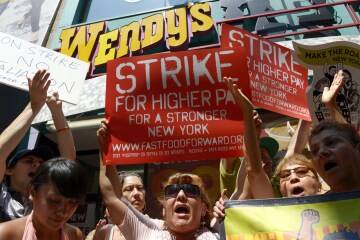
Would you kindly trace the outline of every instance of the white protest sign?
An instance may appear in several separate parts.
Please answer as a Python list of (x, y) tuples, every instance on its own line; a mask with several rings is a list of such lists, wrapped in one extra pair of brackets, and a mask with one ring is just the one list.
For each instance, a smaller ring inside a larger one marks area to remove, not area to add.
[(338, 109), (347, 121), (357, 128), (359, 127), (360, 113), (360, 79), (357, 77), (360, 73), (360, 45), (352, 42), (344, 41), (335, 41), (335, 42), (318, 45), (305, 45), (294, 42), (295, 56), (300, 63), (314, 71), (313, 80), (307, 91), (307, 95), (310, 111), (312, 118), (315, 122), (331, 118), (330, 113), (326, 106), (322, 103), (321, 99), (324, 88), (330, 86), (334, 78), (335, 73), (341, 69), (344, 73), (345, 81), (336, 98), (336, 101)]
[(38, 69), (44, 69), (50, 72), (50, 76), (51, 84), (49, 89), (49, 93), (55, 91), (59, 92), (59, 96), (61, 100), (71, 103), (76, 104), (78, 103), (80, 93), (88, 71), (89, 64), (77, 59), (69, 57), (63, 54), (54, 51), (31, 43), (0, 32), (0, 83), (4, 84), (24, 90), (28, 90), (28, 86), (27, 77), (32, 78)]

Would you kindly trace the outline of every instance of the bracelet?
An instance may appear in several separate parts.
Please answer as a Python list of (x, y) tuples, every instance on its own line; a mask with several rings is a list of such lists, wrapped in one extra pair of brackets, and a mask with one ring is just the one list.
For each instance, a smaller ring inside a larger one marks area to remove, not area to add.
[(57, 133), (68, 130), (69, 128), (70, 130), (69, 126), (66, 126), (66, 127), (59, 129), (56, 130)]

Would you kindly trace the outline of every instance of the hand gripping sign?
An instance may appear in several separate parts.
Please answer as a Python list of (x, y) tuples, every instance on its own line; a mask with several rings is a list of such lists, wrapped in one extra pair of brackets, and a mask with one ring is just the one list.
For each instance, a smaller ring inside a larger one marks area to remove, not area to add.
[(248, 78), (244, 49), (213, 48), (189, 51), (165, 53), (117, 59), (107, 63), (106, 108), (106, 117), (109, 121), (110, 141), (105, 157), (106, 163), (119, 164), (154, 162), (166, 162), (178, 160), (207, 159), (217, 159), (221, 157), (241, 156), (243, 136), (242, 135), (241, 110), (236, 106), (234, 98), (222, 80), (224, 76), (231, 76), (236, 80), (245, 93), (249, 93)]
[(306, 91), (308, 78), (307, 69), (298, 64), (293, 57), (290, 49), (279, 45), (261, 37), (250, 33), (242, 29), (226, 24), (222, 24), (221, 37), (221, 45), (224, 47), (239, 47), (247, 50), (247, 63), (248, 67), (251, 92), (251, 100), (256, 106), (285, 115), (310, 121), (311, 120), (306, 97)]

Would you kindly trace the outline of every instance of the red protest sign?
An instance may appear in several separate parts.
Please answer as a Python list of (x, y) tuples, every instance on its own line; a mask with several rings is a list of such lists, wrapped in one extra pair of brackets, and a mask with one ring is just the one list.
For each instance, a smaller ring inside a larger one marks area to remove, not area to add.
[(298, 64), (292, 57), (291, 50), (242, 29), (226, 24), (222, 24), (221, 39), (221, 45), (224, 47), (238, 47), (247, 49), (247, 63), (248, 67), (251, 92), (251, 100), (256, 106), (285, 115), (306, 120), (311, 121), (306, 95), (306, 91), (308, 78), (308, 74), (307, 69)]
[(105, 156), (106, 164), (129, 164), (151, 162), (166, 162), (178, 160), (205, 159), (217, 159), (221, 157), (241, 156), (242, 148), (242, 134), (241, 111), (235, 103), (233, 97), (222, 80), (223, 76), (230, 76), (236, 79), (245, 93), (249, 93), (248, 77), (244, 49), (234, 49), (215, 48), (189, 51), (165, 53), (116, 59), (107, 63), (106, 108), (105, 106), (106, 117), (109, 121), (110, 143)]

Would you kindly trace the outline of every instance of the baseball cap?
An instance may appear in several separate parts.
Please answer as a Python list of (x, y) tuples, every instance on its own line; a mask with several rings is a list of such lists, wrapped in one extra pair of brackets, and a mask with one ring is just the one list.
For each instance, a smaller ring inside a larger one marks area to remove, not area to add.
[(24, 149), (16, 152), (12, 157), (8, 158), (6, 163), (8, 168), (14, 167), (21, 158), (31, 155), (42, 158), (45, 162), (46, 161), (54, 157), (56, 157), (55, 156), (53, 152), (50, 148), (45, 146), (40, 146), (42, 147), (37, 147), (31, 150), (29, 149)]
[(277, 141), (274, 138), (270, 137), (264, 137), (260, 138), (260, 148), (265, 148), (271, 158), (271, 159), (275, 159), (274, 158), (277, 153), (279, 149), (279, 145)]

